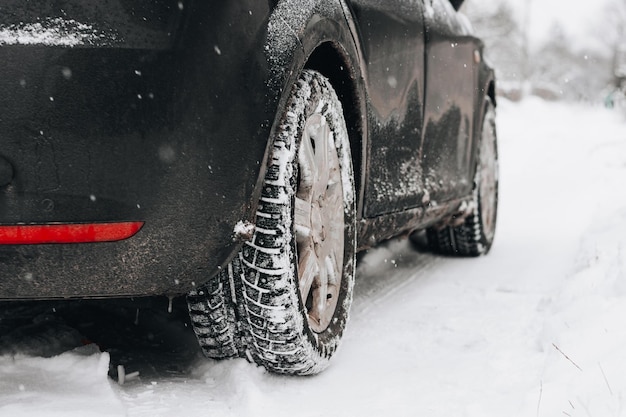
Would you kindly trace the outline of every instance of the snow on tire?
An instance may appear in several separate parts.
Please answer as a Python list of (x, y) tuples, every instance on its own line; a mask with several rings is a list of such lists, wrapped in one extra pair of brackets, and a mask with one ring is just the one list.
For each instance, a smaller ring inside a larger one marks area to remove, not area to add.
[(315, 374), (326, 368), (329, 360), (337, 348), (348, 319), (354, 281), (356, 240), (355, 197), (349, 142), (341, 105), (329, 81), (317, 72), (305, 70), (295, 85), (273, 140), (256, 217), (256, 226), (252, 240), (246, 243), (230, 267), (237, 290), (240, 323), (247, 356), (270, 371), (289, 374)]
[(498, 164), (497, 141), (495, 125), (495, 109), (491, 100), (487, 99), (485, 103), (485, 109), (481, 132), (472, 199), (469, 203), (471, 210), (470, 214), (462, 224), (456, 226), (436, 227), (429, 228), (426, 232), (429, 248), (434, 252), (447, 255), (462, 256), (477, 256), (485, 254), (490, 250), (495, 234), (498, 200)]
[(213, 279), (204, 285), (190, 292), (187, 296), (187, 302), (191, 323), (199, 343), (205, 356), (214, 359), (222, 359), (236, 357), (240, 351), (237, 334), (237, 327), (234, 306), (231, 295), (231, 286), (229, 278), (229, 270), (221, 272)]

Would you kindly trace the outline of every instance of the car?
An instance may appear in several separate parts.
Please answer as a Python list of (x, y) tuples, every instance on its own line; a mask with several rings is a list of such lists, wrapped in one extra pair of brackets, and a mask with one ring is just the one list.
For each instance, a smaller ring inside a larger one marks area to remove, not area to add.
[(0, 1), (0, 301), (185, 295), (193, 328), (204, 353), (211, 358), (245, 357), (276, 373), (313, 375), (327, 367), (346, 328), (355, 280), (356, 253), (393, 237), (425, 232), (429, 250), (449, 256), (478, 256), (488, 252), (494, 239), (498, 196), (498, 165), (495, 120), (495, 75), (483, 56), (483, 45), (459, 9), (463, 1), (439, 0), (232, 0), (227, 2), (192, 0), (65, 0), (33, 4), (19, 0)]

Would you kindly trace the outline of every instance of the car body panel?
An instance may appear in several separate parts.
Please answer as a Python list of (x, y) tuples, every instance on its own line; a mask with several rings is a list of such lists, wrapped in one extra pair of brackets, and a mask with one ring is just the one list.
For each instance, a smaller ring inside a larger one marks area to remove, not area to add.
[[(4, 13), (0, 23), (0, 158), (12, 165), (11, 183), (0, 187), (0, 225), (108, 222), (144, 222), (138, 234), (124, 241), (74, 244), (0, 245), (0, 299), (133, 296), (161, 294), (183, 294), (212, 278), (239, 249), (241, 238), (234, 231), (236, 225), (254, 220), (268, 145), (289, 91), (304, 67), (317, 69), (332, 80), (344, 107), (351, 141), (359, 194), (360, 249), (398, 233), (433, 224), (453, 212), (468, 193), (467, 187), (446, 189), (438, 206), (430, 206), (424, 167), (446, 170), (449, 164), (436, 165), (422, 155), (429, 141), (442, 138), (423, 133), (440, 122), (436, 113), (425, 108), (436, 92), (428, 89), (428, 31), (445, 33), (446, 22), (428, 21), (422, 2), (283, 0), (279, 1), (121, 0), (94, 1), (64, 0), (40, 10), (18, 0), (0, 0)], [(471, 179), (477, 114), (471, 117), (471, 104), (482, 103), (493, 77), (492, 71), (482, 63), (474, 75), (472, 98), (453, 99), (464, 111), (469, 131), (457, 173)], [(13, 36), (44, 15), (49, 34), (74, 35), (74, 45), (61, 38), (31, 36), (28, 43)], [(408, 7), (412, 14), (403, 16), (393, 6)], [(402, 40), (413, 46), (404, 50)]]
[[(107, 45), (70, 47), (59, 45), (5, 45), (0, 49), (3, 65), (2, 142), (0, 154), (14, 165), (15, 177), (9, 186), (2, 188), (0, 224), (139, 220), (146, 223), (137, 236), (122, 242), (73, 245), (0, 246), (0, 298), (102, 296), (184, 292), (213, 276), (238, 245), (233, 240), (233, 227), (239, 221), (252, 219), (250, 197), (254, 192), (278, 100), (266, 99), (268, 73), (264, 52), (267, 9), (254, 1), (218, 6), (189, 1), (185, 32), (168, 48), (140, 49)], [(241, 23), (241, 16), (249, 18), (245, 35), (233, 23)], [(130, 38), (125, 45), (135, 45)], [(137, 37), (150, 36), (150, 31)]]
[[(455, 214), (460, 204), (469, 199), (472, 190), (476, 148), (475, 138), (479, 137), (484, 101), (494, 80), (493, 70), (482, 62), (482, 42), (473, 36), (466, 18), (455, 12), (447, 0), (427, 0), (423, 2), (350, 0), (361, 46), (365, 49), (362, 66), (366, 69), (368, 101), (368, 142), (365, 193), (359, 237), (359, 249), (368, 248), (385, 239), (431, 225)], [(388, 45), (403, 45), (406, 49), (398, 51)], [(457, 79), (459, 73), (467, 74), (461, 81)], [(413, 70), (411, 77), (399, 75), (409, 73)]]
[(425, 36), (423, 14), (423, 7), (420, 2), (390, 1), (382, 3), (374, 0), (351, 0), (359, 33), (364, 56), (364, 66), (367, 73), (369, 136), (370, 140), (367, 154), (368, 180), (365, 187), (364, 217), (369, 218), (414, 207), (420, 206), (423, 193), (423, 181), (420, 160), (423, 121)]
[(479, 49), (479, 41), (469, 33), (466, 27), (461, 23), (448, 0), (426, 0), (427, 7), (426, 22), (428, 39), (427, 56), (426, 105), (423, 158), (426, 191), (432, 202), (446, 201), (472, 191), (472, 171), (474, 143), (474, 115), (477, 97), (477, 63), (474, 55)]

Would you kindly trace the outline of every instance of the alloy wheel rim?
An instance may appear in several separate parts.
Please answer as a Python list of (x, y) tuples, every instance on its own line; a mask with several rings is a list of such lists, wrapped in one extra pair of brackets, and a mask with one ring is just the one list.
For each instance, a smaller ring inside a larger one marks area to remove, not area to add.
[(298, 260), (297, 264), (299, 293), (306, 310), (308, 325), (315, 333), (321, 333), (331, 324), (338, 302), (343, 272), (344, 240), (344, 206), (340, 164), (334, 142), (334, 135), (324, 116), (316, 112), (306, 120), (298, 156), (299, 175), (295, 200), (295, 230)]

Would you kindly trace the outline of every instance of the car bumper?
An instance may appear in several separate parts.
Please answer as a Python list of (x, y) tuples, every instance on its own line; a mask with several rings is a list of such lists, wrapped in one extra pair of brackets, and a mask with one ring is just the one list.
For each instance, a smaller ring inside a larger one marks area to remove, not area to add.
[[(249, 28), (263, 28), (269, 6), (250, 1), (247, 33), (231, 23), (241, 19), (239, 7), (214, 8), (207, 2), (152, 2), (147, 14), (139, 12), (145, 1), (105, 2), (112, 7), (105, 15), (99, 2), (65, 1), (68, 22), (89, 22), (97, 36), (92, 39), (77, 37), (76, 45), (57, 39), (38, 41), (29, 35), (20, 40), (13, 35), (33, 28), (18, 22), (34, 21), (38, 13), (56, 18), (55, 11), (34, 11), (22, 2), (8, 2), (0, 23), (0, 169), (0, 227), (67, 225), (142, 224), (141, 230), (122, 239), (68, 243), (46, 240), (35, 242), (0, 242), (0, 299), (137, 296), (163, 294), (182, 294), (210, 279), (238, 248), (232, 230), (238, 222), (252, 219), (254, 197), (276, 106), (267, 90), (267, 71), (262, 53), (264, 38)], [(63, 33), (63, 26), (57, 20), (46, 21), (51, 33)]]

